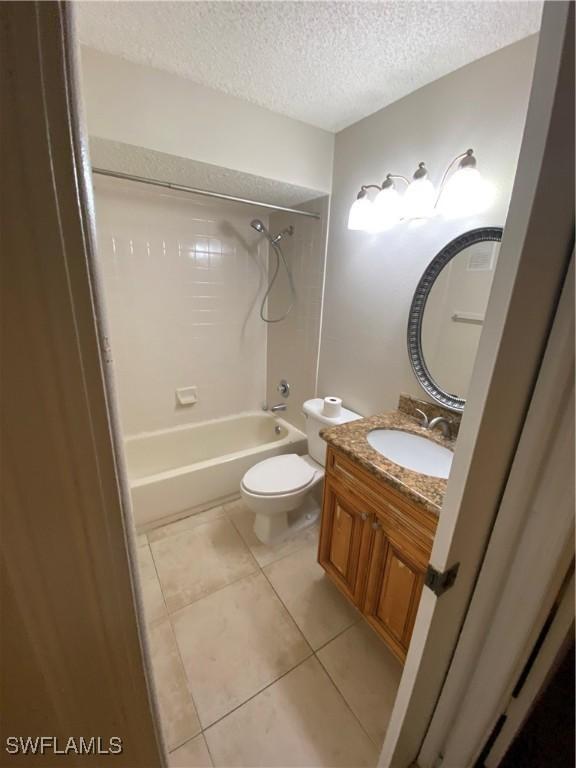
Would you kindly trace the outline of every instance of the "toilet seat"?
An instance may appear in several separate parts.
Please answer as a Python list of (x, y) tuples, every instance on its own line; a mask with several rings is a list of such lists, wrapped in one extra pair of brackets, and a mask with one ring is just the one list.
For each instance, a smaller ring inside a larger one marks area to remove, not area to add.
[(297, 492), (309, 485), (317, 475), (317, 471), (306, 461), (296, 454), (285, 454), (266, 459), (260, 462), (247, 471), (242, 481), (242, 485), (249, 493), (261, 496), (278, 496)]

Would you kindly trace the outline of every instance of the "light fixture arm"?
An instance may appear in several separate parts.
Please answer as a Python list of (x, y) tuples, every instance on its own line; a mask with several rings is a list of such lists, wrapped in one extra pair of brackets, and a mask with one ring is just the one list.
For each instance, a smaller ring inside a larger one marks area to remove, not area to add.
[(408, 179), (405, 176), (397, 174), (390, 174), (390, 173), (386, 175), (386, 178), (381, 187), (381, 189), (386, 189), (393, 185), (393, 180), (396, 179), (402, 180), (408, 186), (410, 183)]
[(443, 190), (449, 173), (457, 161), (461, 161), (462, 165), (469, 165), (473, 167), (476, 165), (476, 160), (473, 155), (473, 149), (468, 149), (467, 151), (457, 156), (450, 162), (445, 171), (441, 180), (438, 193), (433, 207), (436, 208), (442, 195)]

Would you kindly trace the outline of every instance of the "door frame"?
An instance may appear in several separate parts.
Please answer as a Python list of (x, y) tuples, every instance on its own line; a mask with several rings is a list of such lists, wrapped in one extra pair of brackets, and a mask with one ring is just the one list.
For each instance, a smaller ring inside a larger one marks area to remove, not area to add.
[[(0, 178), (2, 201), (2, 412), (1, 620), (0, 689), (2, 765), (59, 766), (69, 738), (95, 740), (86, 752), (68, 754), (70, 765), (163, 766), (164, 755), (147, 649), (140, 590), (135, 574), (136, 550), (115, 417), (113, 384), (104, 346), (105, 332), (95, 279), (93, 212), (87, 142), (78, 113), (78, 73), (72, 3), (39, 2), (0, 2), (2, 98), (2, 170)], [(22, 759), (22, 754), (5, 755), (8, 736), (55, 738), (57, 742)], [(102, 753), (112, 737), (122, 739), (122, 753)]]
[(554, 672), (574, 642), (574, 604), (575, 598), (574, 571), (561, 592), (557, 609), (537, 655), (524, 680), (520, 691), (512, 696), (505, 712), (505, 720), (503, 726), (493, 741), (484, 761), (486, 768), (496, 768), (506, 754), (531, 712), (535, 702), (544, 691)]
[(507, 485), (468, 612), (450, 668), (418, 759), (420, 768), (472, 766), (492, 735), (499, 719), (505, 713), (539, 636), (566, 581), (574, 559), (574, 266), (572, 259), (539, 377)]
[(405, 768), (417, 759), (449, 669), (515, 455), (533, 393), (574, 244), (574, 78), (573, 3), (555, 2), (545, 4), (523, 141), (506, 226), (467, 403), (461, 424), (456, 452), (431, 557), (431, 565), (442, 573), (458, 562), (460, 567), (455, 585), (439, 599), (429, 588), (424, 589), (404, 670), (379, 762), (380, 768)]

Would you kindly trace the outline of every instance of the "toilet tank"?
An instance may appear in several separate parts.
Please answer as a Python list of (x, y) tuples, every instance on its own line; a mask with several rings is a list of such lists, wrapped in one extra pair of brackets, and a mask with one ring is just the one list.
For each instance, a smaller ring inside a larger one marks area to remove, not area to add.
[(329, 426), (333, 426), (362, 418), (359, 414), (342, 407), (339, 417), (331, 418), (323, 415), (324, 402), (322, 398), (314, 398), (304, 402), (303, 406), (303, 410), (306, 421), (306, 432), (308, 440), (308, 453), (310, 457), (323, 466), (325, 466), (327, 445), (323, 439), (319, 435), (320, 430)]

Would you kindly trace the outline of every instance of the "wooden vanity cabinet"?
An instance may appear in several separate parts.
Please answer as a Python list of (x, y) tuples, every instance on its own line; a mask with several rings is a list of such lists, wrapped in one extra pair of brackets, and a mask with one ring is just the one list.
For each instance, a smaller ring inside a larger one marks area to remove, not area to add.
[(336, 585), (359, 610), (396, 656), (404, 662), (411, 636), (429, 559), (436, 526), (436, 516), (424, 508), (412, 503), (336, 449), (328, 448), (319, 550), (319, 562)]
[(363, 609), (364, 617), (384, 639), (399, 659), (404, 660), (410, 640), (423, 585), (426, 568), (410, 558), (406, 550), (406, 542), (389, 538), (381, 525), (374, 534), (368, 570), (368, 578)]
[(361, 607), (364, 590), (365, 569), (361, 567), (369, 553), (371, 534), (370, 524), (372, 520), (368, 511), (363, 507), (362, 500), (348, 489), (328, 480), (325, 484), (324, 491), (321, 532), (319, 548), (319, 561), (332, 579), (341, 590), (357, 607)]

